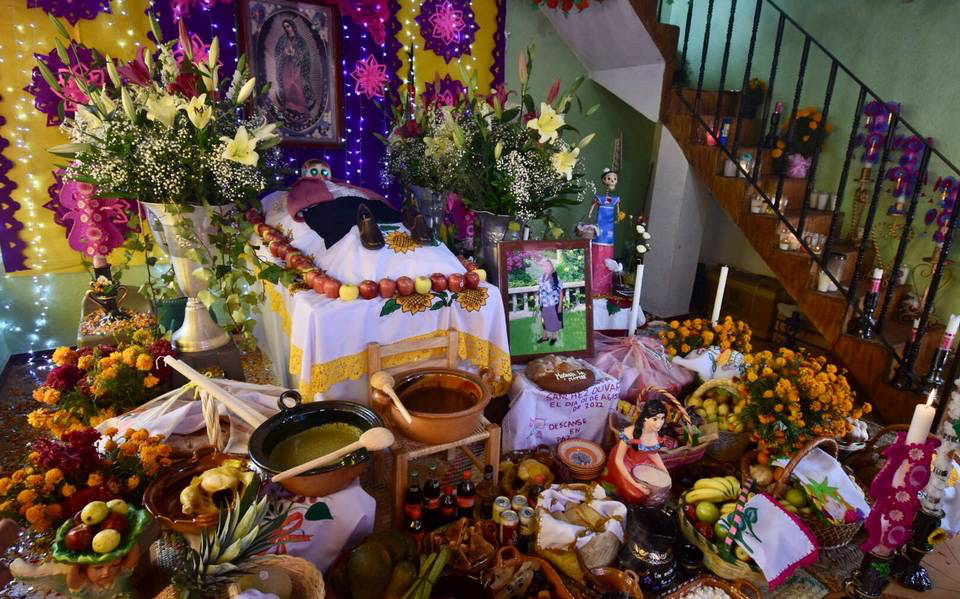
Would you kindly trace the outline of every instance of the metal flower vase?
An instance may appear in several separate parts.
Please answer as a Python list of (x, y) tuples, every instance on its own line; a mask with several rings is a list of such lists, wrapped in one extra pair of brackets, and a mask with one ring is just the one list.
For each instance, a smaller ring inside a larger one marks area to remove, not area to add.
[(513, 217), (506, 215), (497, 215), (483, 211), (476, 212), (480, 221), (483, 260), (488, 282), (494, 285), (500, 286), (499, 272), (500, 260), (499, 242), (504, 241), (512, 241), (519, 240), (521, 227), (517, 226), (511, 229), (510, 224), (514, 221)]
[(189, 353), (216, 349), (228, 345), (231, 339), (227, 332), (214, 322), (208, 309), (197, 296), (209, 286), (207, 282), (194, 276), (193, 272), (201, 265), (188, 257), (186, 253), (198, 246), (195, 240), (184, 238), (177, 230), (185, 224), (193, 230), (193, 235), (202, 245), (206, 245), (211, 227), (210, 216), (202, 206), (196, 206), (191, 213), (171, 209), (169, 204), (140, 202), (147, 212), (147, 221), (157, 244), (164, 248), (173, 267), (177, 283), (187, 299), (183, 323), (172, 335), (173, 344), (181, 351)]

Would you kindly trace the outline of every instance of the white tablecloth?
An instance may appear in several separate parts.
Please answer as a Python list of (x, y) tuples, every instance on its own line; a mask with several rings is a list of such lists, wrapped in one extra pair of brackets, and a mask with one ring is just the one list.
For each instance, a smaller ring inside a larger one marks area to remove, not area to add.
[[(490, 368), (494, 374), (509, 382), (511, 375), (505, 313), (499, 289), (483, 282), (478, 289), (422, 295), (415, 294), (404, 298), (345, 301), (327, 298), (310, 290), (292, 291), (281, 285), (264, 283), (268, 301), (263, 311), (261, 340), (274, 364), (287, 366), (287, 372), (277, 372), (282, 382), (299, 388), (308, 401), (319, 394), (321, 399), (348, 399), (366, 403), (367, 345), (373, 341), (382, 345), (445, 334), (452, 327), (460, 332), (459, 355), (466, 365)], [(356, 283), (368, 279), (426, 276), (438, 272), (445, 274), (463, 272), (463, 267), (446, 246), (392, 246), (388, 235), (407, 231), (400, 226), (386, 226), (389, 246), (375, 252), (362, 248), (356, 226), (342, 239), (327, 249), (314, 231), (302, 223), (296, 223), (286, 213), (284, 194), (272, 194), (264, 204), (268, 223), (292, 233), (292, 245), (312, 255), (316, 264), (341, 281)], [(389, 367), (440, 354), (435, 349), (433, 354), (401, 355), (386, 359), (384, 365)], [(275, 261), (262, 246), (261, 259)]]
[(614, 408), (619, 397), (619, 381), (584, 361), (583, 365), (594, 371), (596, 378), (594, 385), (578, 393), (561, 394), (543, 390), (524, 375), (524, 367), (516, 367), (509, 395), (511, 400), (510, 409), (502, 423), (502, 448), (505, 452), (532, 448), (540, 444), (554, 445), (567, 438), (582, 438), (598, 443), (602, 442), (607, 423), (609, 411)]

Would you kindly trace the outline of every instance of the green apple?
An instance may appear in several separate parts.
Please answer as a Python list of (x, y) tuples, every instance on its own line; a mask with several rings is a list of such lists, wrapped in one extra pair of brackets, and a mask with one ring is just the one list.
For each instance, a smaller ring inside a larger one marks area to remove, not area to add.
[(807, 502), (807, 498), (805, 494), (801, 489), (795, 488), (791, 488), (786, 491), (784, 498), (785, 500), (797, 508), (801, 508), (805, 506)]
[(719, 520), (720, 516), (719, 510), (714, 503), (707, 501), (702, 501), (696, 504), (696, 509), (697, 519), (708, 524), (713, 524)]
[(123, 515), (127, 514), (129, 510), (129, 506), (124, 500), (120, 499), (113, 499), (105, 503), (112, 513), (117, 513)]
[(349, 301), (356, 300), (359, 296), (359, 289), (356, 285), (348, 284), (341, 284), (339, 291), (339, 298), (344, 301)]
[(722, 520), (718, 520), (715, 524), (715, 534), (718, 541), (726, 538), (729, 533), (728, 528), (724, 524)]
[(430, 278), (425, 276), (418, 276), (415, 280), (415, 287), (416, 293), (421, 294), (426, 294), (430, 293), (432, 286), (432, 282)]
[(734, 553), (737, 559), (741, 561), (746, 562), (750, 560), (750, 555), (744, 549), (739, 546), (735, 546)]

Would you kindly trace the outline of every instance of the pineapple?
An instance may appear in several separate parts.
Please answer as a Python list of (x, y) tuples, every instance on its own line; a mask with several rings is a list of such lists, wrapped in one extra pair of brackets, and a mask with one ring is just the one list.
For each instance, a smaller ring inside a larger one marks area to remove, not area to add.
[(281, 527), (287, 516), (286, 512), (270, 514), (267, 496), (259, 498), (260, 478), (255, 476), (238, 502), (234, 501), (231, 506), (220, 510), (219, 522), (215, 533), (206, 530), (202, 533), (200, 550), (188, 549), (183, 566), (173, 578), (180, 599), (213, 598), (225, 593), (227, 587), (239, 577), (247, 574), (258, 558), (274, 544), (274, 535)]

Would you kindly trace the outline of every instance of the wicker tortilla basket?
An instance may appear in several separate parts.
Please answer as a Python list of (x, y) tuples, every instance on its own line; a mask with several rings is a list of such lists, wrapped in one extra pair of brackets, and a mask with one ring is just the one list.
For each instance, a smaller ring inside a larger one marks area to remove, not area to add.
[[(751, 433), (746, 431), (737, 433), (729, 431), (718, 431), (718, 438), (707, 447), (706, 455), (721, 462), (738, 462), (741, 458), (750, 441)], [(689, 400), (702, 398), (708, 391), (718, 388), (729, 392), (736, 398), (743, 398), (742, 390), (734, 380), (729, 378), (719, 378), (706, 381), (697, 388), (686, 401), (689, 406)]]
[(762, 595), (758, 589), (746, 580), (739, 580), (731, 582), (710, 576), (700, 576), (681, 585), (668, 594), (661, 597), (661, 599), (680, 599), (688, 593), (701, 588), (706, 587), (719, 589), (726, 593), (731, 599), (761, 599)]

